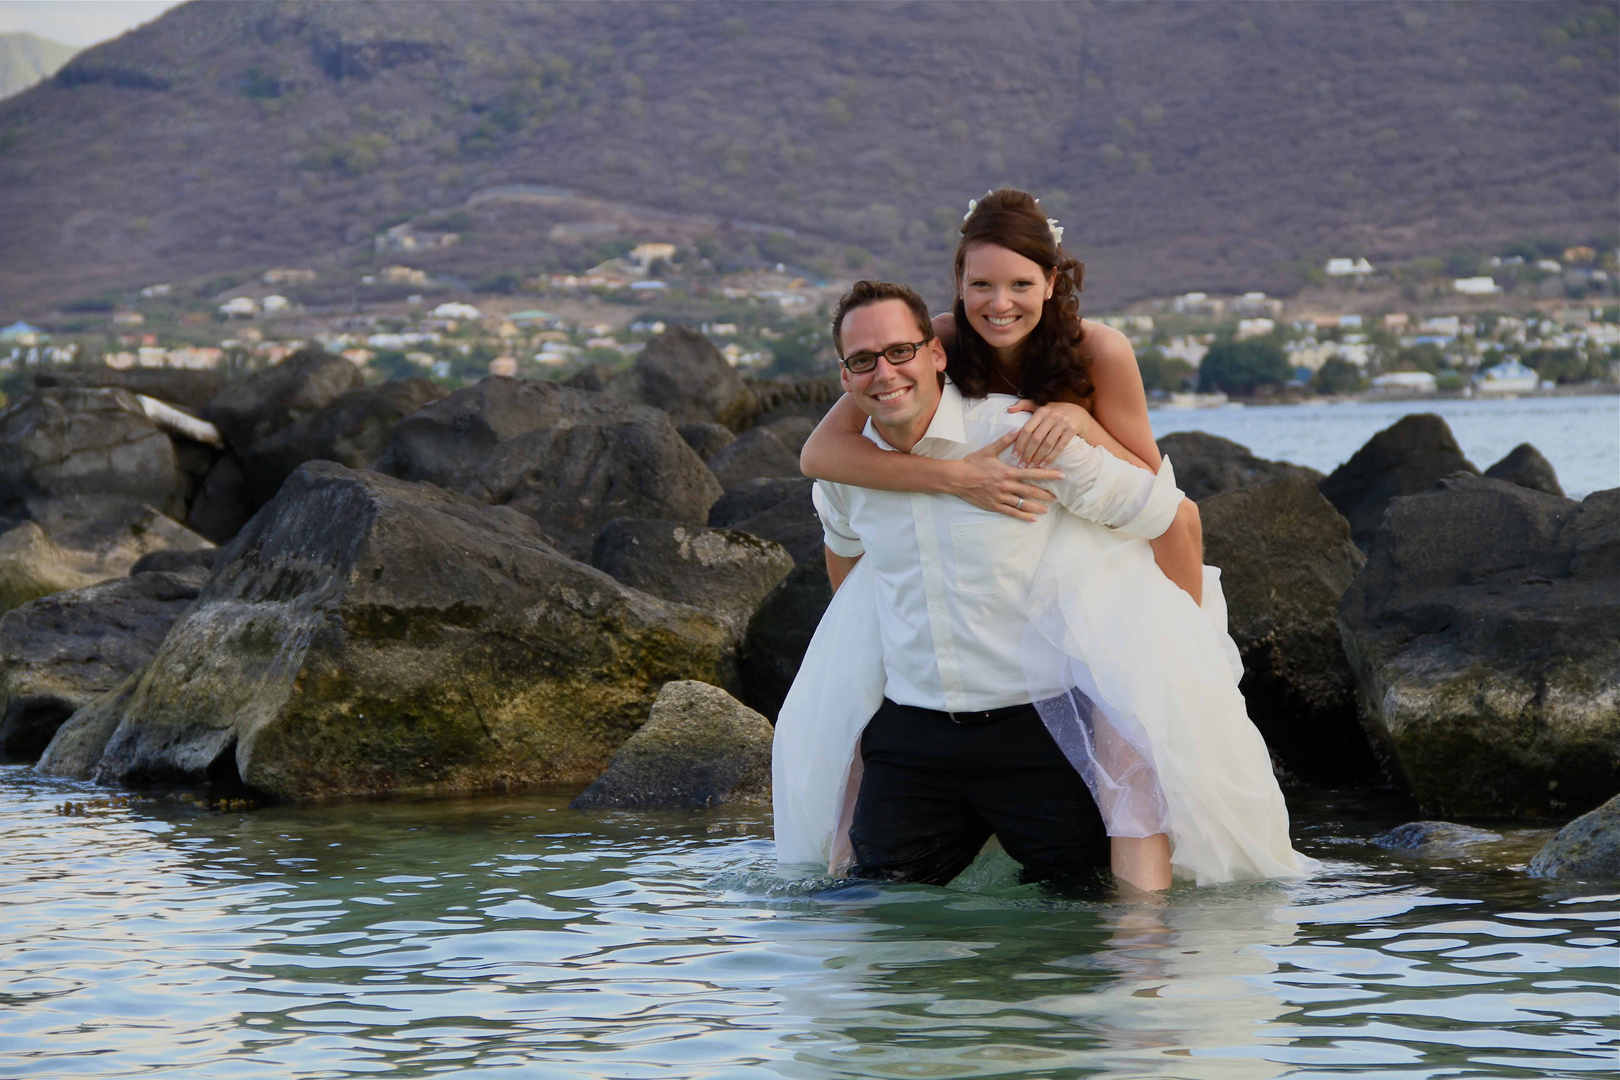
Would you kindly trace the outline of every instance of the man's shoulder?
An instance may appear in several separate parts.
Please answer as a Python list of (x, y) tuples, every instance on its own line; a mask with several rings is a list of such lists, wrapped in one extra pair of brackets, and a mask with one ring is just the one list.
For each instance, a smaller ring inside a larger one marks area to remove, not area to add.
[(1013, 413), (1006, 411), (1019, 400), (1010, 394), (990, 394), (983, 397), (963, 399), (963, 422), (968, 428), (969, 441), (982, 445), (991, 441), (1009, 431), (1021, 428), (1029, 418), (1029, 414), (1022, 412)]

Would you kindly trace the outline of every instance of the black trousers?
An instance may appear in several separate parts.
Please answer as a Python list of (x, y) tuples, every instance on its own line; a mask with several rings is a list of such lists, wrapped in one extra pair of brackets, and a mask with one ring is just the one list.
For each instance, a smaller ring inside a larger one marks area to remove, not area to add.
[(866, 728), (861, 741), (864, 774), (851, 828), (855, 877), (944, 885), (968, 866), (993, 832), (1008, 854), (1024, 866), (1023, 879), (1082, 885), (1109, 863), (1109, 843), (1105, 827), (1089, 789), (1056, 745), (1032, 705), (986, 724), (960, 724), (945, 713), (885, 701)]

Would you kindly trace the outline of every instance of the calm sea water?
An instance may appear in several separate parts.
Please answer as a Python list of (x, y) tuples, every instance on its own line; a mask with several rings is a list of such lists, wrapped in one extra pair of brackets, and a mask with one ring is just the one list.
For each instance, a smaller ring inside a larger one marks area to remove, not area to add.
[(1445, 418), (1466, 456), (1483, 471), (1524, 441), (1532, 444), (1554, 465), (1566, 494), (1579, 499), (1593, 491), (1620, 486), (1620, 395), (1569, 397), (1531, 397), (1508, 400), (1468, 399), (1240, 407), (1190, 410), (1155, 408), (1149, 413), (1156, 436), (1187, 430), (1205, 431), (1244, 444), (1260, 457), (1305, 465), (1327, 473), (1344, 462), (1371, 437), (1407, 414), (1429, 412)]
[(1161, 906), (1057, 898), (1010, 883), (1004, 856), (991, 856), (950, 889), (786, 882), (777, 876), (763, 812), (678, 815), (568, 812), (565, 792), (425, 802), (378, 802), (218, 813), (168, 799), (64, 819), (52, 807), (105, 792), (0, 766), (0, 1077), (322, 1077), (463, 1075), (494, 1078), (1176, 1077), (1562, 1077), (1615, 1075), (1620, 891), (1534, 880), (1522, 868), (1551, 829), (1504, 828), (1502, 841), (1428, 861), (1380, 850), (1368, 838), (1411, 815), (1399, 806), (1320, 793), (1295, 799), (1296, 837), (1326, 868), (1309, 882), (1174, 890)]

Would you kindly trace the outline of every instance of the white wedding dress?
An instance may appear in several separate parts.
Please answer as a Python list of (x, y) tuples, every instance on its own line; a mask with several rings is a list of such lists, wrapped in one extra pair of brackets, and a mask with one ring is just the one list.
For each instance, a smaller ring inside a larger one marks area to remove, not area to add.
[[(1033, 580), (1029, 618), (1022, 647), (1031, 696), (1054, 739), (1092, 790), (1110, 835), (1139, 837), (1164, 832), (1170, 839), (1174, 875), (1203, 883), (1302, 876), (1316, 865), (1291, 847), (1287, 810), (1264, 741), (1248, 717), (1238, 685), (1243, 667), (1226, 627), (1226, 609), (1217, 569), (1205, 566), (1202, 608), (1157, 569), (1149, 543), (1064, 513)], [(872, 566), (863, 558), (838, 590), (819, 625), (778, 718), (772, 757), (777, 855), (783, 864), (819, 863), (836, 875), (847, 869), (850, 855), (847, 831), (860, 781), (859, 736), (883, 699), (884, 673)]]

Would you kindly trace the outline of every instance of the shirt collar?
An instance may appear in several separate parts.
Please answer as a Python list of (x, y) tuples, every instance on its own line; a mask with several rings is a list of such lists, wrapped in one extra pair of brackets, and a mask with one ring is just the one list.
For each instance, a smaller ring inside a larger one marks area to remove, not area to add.
[[(924, 456), (933, 456), (930, 451), (932, 439), (956, 443), (966, 443), (965, 424), (965, 402), (960, 392), (948, 377), (944, 380), (940, 401), (927, 429), (911, 452)], [(884, 450), (896, 449), (885, 440), (873, 421), (869, 418), (863, 430), (864, 436)]]

